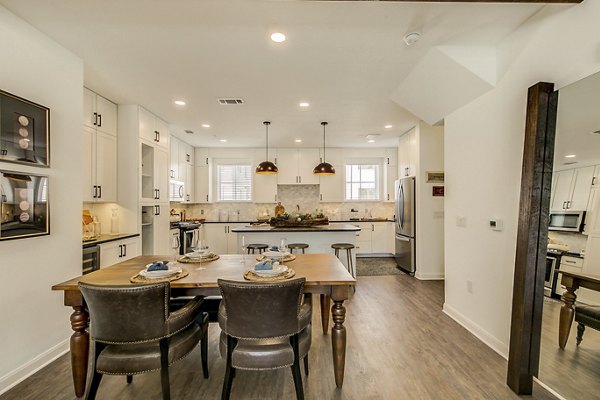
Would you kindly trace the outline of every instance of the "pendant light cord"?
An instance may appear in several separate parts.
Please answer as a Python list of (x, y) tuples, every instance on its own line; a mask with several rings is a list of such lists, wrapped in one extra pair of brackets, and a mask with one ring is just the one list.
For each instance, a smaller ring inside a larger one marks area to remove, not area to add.
[(321, 122), (321, 123), (323, 127), (323, 160), (324, 164), (326, 161), (325, 154), (326, 156), (325, 143), (325, 133), (326, 125), (329, 123), (325, 122)]
[(266, 126), (266, 161), (268, 161), (268, 128), (270, 124), (269, 120), (262, 123)]

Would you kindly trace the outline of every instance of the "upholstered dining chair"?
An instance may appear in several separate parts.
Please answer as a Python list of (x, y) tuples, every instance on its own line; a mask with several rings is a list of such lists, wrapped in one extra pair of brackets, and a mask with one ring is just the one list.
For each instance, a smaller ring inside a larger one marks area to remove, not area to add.
[(218, 318), (221, 329), (220, 350), (222, 357), (226, 359), (226, 368), (221, 399), (229, 399), (232, 385), (236, 370), (267, 370), (291, 366), (297, 399), (302, 400), (304, 396), (300, 367), (300, 359), (305, 358), (305, 371), (308, 375), (308, 353), (311, 343), (311, 328), (312, 306), (309, 295), (304, 302), (303, 290), (305, 278), (271, 283), (243, 282), (218, 280), (223, 299), (220, 305)]
[(189, 354), (201, 340), (201, 358), (204, 377), (208, 377), (207, 349), (208, 333), (208, 315), (201, 311), (202, 297), (198, 296), (177, 311), (169, 312), (170, 284), (167, 282), (137, 286), (102, 286), (83, 283), (78, 283), (89, 311), (93, 355), (92, 366), (92, 378), (86, 392), (86, 399), (95, 399), (96, 394), (103, 374), (126, 375), (128, 384), (132, 381), (132, 375), (157, 370), (161, 370), (161, 382), (163, 399), (170, 399), (169, 366)]

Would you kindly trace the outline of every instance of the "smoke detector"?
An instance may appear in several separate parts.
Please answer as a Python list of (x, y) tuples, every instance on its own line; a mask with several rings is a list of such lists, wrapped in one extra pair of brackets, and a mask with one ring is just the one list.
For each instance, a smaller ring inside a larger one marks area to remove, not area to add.
[(409, 32), (411, 33), (407, 33), (403, 38), (403, 40), (407, 46), (410, 46), (414, 44), (420, 40), (421, 36), (422, 35), (418, 32)]
[(189, 134), (193, 134), (194, 132), (191, 130), (187, 129), (186, 128), (185, 133)]

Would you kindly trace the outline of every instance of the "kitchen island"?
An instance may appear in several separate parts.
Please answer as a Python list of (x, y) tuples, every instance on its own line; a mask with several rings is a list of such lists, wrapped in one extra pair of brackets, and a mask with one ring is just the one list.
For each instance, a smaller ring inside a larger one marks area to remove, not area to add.
[[(238, 248), (242, 247), (242, 237), (245, 244), (258, 243), (262, 243), (272, 246), (279, 246), (282, 239), (286, 239), (287, 243), (305, 243), (309, 245), (305, 253), (333, 253), (331, 246), (334, 243), (349, 243), (355, 245), (356, 241), (356, 232), (360, 231), (359, 227), (349, 224), (337, 224), (295, 227), (272, 227), (268, 225), (246, 226), (233, 228), (231, 231), (237, 234)], [(348, 268), (345, 251), (340, 253), (340, 258), (343, 264)], [(352, 250), (353, 265), (356, 265), (356, 251)]]

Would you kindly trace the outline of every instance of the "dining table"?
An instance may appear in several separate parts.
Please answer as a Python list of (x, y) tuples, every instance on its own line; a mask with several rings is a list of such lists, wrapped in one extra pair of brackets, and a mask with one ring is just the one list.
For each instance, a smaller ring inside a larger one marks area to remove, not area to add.
[(563, 304), (560, 310), (559, 321), (559, 347), (564, 350), (568, 341), (570, 331), (575, 314), (574, 306), (577, 298), (576, 292), (579, 287), (581, 287), (596, 291), (600, 291), (600, 276), (569, 272), (561, 270), (561, 285), (565, 286), (566, 290), (562, 296)]
[[(305, 277), (304, 293), (320, 294), (321, 324), (324, 335), (328, 334), (330, 314), (333, 322), (331, 329), (331, 336), (334, 378), (337, 387), (342, 388), (344, 377), (346, 350), (346, 329), (344, 325), (347, 313), (343, 302), (348, 299), (351, 287), (357, 282), (334, 254), (296, 254), (294, 260), (284, 262), (288, 267), (294, 270), (296, 278)], [(70, 339), (70, 350), (73, 381), (75, 393), (78, 397), (82, 397), (85, 391), (88, 365), (90, 340), (88, 331), (89, 323), (89, 316), (85, 301), (79, 289), (79, 282), (101, 285), (134, 285), (130, 280), (154, 261), (172, 259), (173, 256), (155, 255), (137, 256), (128, 260), (52, 286), (52, 290), (63, 291), (64, 305), (73, 309), (70, 319), (70, 323), (73, 333)], [(244, 281), (244, 273), (253, 268), (257, 260), (255, 255), (221, 255), (215, 261), (187, 263), (178, 263), (189, 275), (170, 282), (172, 297), (201, 295), (208, 296), (220, 295), (217, 279)]]

